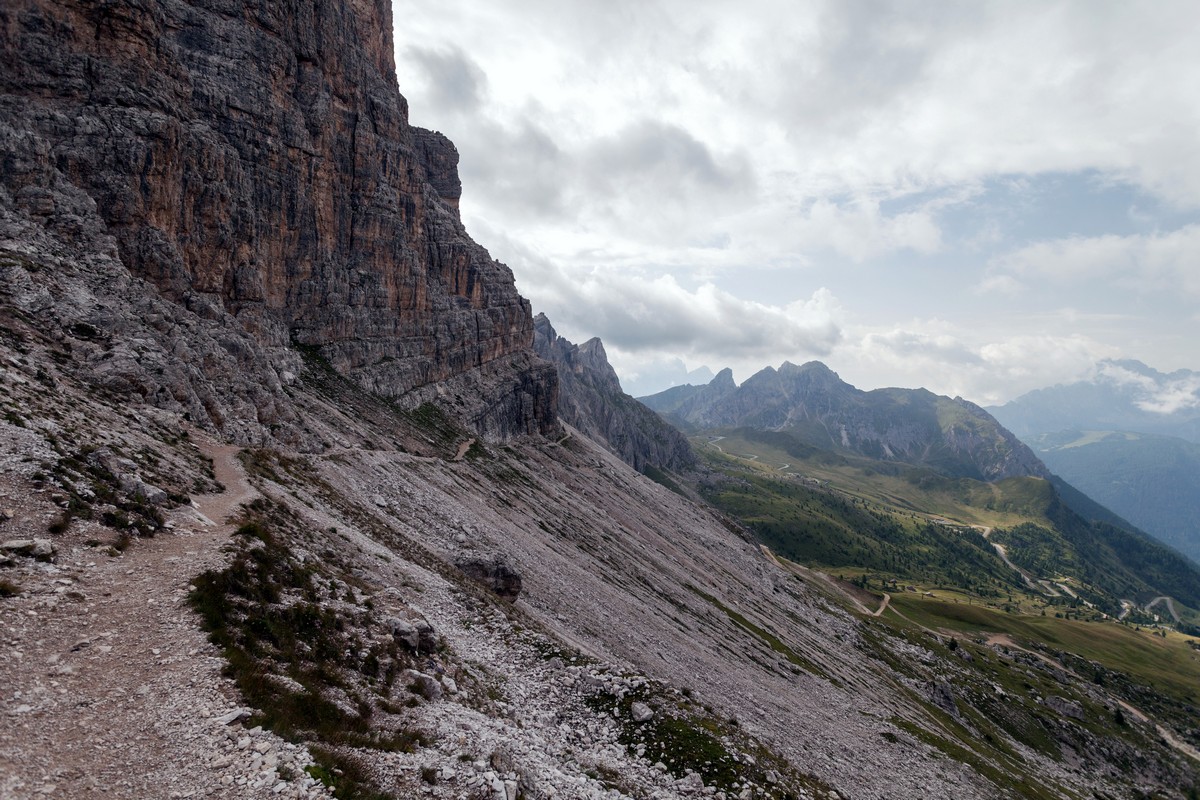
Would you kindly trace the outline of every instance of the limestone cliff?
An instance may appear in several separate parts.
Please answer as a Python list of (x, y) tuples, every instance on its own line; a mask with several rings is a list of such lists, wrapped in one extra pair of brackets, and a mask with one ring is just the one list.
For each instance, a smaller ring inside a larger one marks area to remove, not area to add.
[(578, 346), (559, 336), (545, 315), (539, 313), (535, 319), (535, 347), (537, 354), (557, 367), (561, 389), (559, 410), (561, 418), (584, 434), (616, 454), (640, 472), (651, 466), (675, 471), (695, 466), (695, 457), (685, 436), (648, 408), (624, 392), (615, 371), (609, 363), (602, 342), (596, 337)]
[(501, 436), (553, 427), (556, 387), (553, 369), (532, 355), (532, 315), (507, 269), (467, 236), (458, 216), (457, 152), (445, 136), (411, 127), (395, 78), (390, 2), (231, 3), (212, 0), (108, 4), (17, 0), (0, 7), (0, 141), (4, 145), (0, 184), (13, 217), (44, 226), (60, 250), (111, 235), (117, 257), (133, 278), (149, 281), (180, 316), (235, 320), (259, 348), (278, 357), (296, 345), (314, 348), (335, 368), (371, 390), (412, 404), (437, 399), (486, 434)]

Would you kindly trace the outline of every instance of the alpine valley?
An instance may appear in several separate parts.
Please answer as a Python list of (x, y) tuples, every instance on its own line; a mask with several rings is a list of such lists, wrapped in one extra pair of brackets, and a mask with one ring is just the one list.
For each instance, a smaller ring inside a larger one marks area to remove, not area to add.
[(623, 392), (599, 340), (571, 344), (516, 291), (511, 272), (468, 236), (459, 214), (458, 152), (446, 136), (410, 125), (393, 64), (392, 5), (384, 0), (88, 2), (12, 0), (0, 6), (0, 705), (0, 797), (438, 798), (1081, 798), (1190, 797), (1200, 790), (1198, 567), (1054, 475), (1031, 449), (977, 405), (916, 390), (857, 391), (822, 364), (782, 365), (735, 385), (729, 372), (637, 402)]

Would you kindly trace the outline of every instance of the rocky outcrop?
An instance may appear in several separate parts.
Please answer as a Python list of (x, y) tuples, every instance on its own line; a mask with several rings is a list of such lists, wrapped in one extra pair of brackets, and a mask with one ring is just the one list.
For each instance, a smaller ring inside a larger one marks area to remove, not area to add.
[(850, 385), (819, 361), (797, 366), (786, 361), (778, 370), (768, 367), (735, 387), (727, 370), (706, 387), (678, 387), (643, 400), (646, 404), (686, 424), (700, 428), (746, 427), (792, 433), (805, 443), (816, 447), (853, 453), (880, 460), (904, 462), (932, 467), (946, 474), (991, 481), (1016, 476), (1049, 477), (1049, 473), (1035, 454), (980, 407), (963, 399), (939, 396), (923, 389), (881, 389), (865, 392)]
[[(80, 4), (19, 0), (0, 9), (0, 140), (4, 153), (0, 184), (12, 215), (47, 229), (59, 250), (101, 237), (132, 278), (150, 282), (175, 308), (172, 318), (193, 314), (212, 323), (232, 320), (262, 352), (257, 372), (286, 372), (284, 351), (307, 346), (362, 386), (410, 404), (438, 401), (489, 435), (500, 437), (554, 427), (555, 372), (532, 356), (532, 312), (514, 287), (511, 272), (468, 237), (458, 217), (457, 151), (443, 135), (412, 128), (394, 74), (391, 5), (383, 0), (266, 5), (207, 2)], [(263, 424), (278, 423), (276, 410)]]
[(559, 412), (562, 419), (640, 471), (650, 467), (677, 471), (695, 466), (695, 457), (685, 436), (644, 405), (622, 391), (618, 377), (609, 362), (601, 340), (595, 337), (578, 346), (559, 336), (545, 315), (539, 313), (535, 319), (535, 350), (540, 357), (553, 363), (558, 369), (560, 388)]

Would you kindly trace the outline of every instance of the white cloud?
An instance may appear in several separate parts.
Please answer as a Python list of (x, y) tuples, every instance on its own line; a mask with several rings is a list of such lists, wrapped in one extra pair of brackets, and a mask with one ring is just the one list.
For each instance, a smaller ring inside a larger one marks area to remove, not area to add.
[(1166, 415), (1193, 408), (1200, 408), (1200, 377), (1185, 381), (1173, 382), (1168, 384), (1149, 396), (1137, 401), (1136, 405), (1143, 410)]
[(1135, 396), (1134, 404), (1145, 411), (1166, 415), (1193, 408), (1200, 408), (1200, 374), (1192, 372), (1164, 375), (1155, 371), (1136, 371), (1119, 362), (1106, 361), (1100, 364), (1097, 371), (1097, 379), (1130, 389)]
[(518, 287), (537, 311), (545, 312), (560, 333), (575, 342), (599, 335), (608, 350), (632, 365), (632, 354), (641, 359), (683, 358), (694, 365), (753, 360), (760, 365), (776, 358), (827, 356), (842, 338), (842, 307), (830, 291), (819, 287), (806, 298), (769, 303), (747, 300), (704, 280), (688, 286), (669, 273), (596, 267), (586, 272), (565, 269), (546, 254), (495, 229), (485, 228), (484, 239), (497, 244), (516, 273)]
[(807, 214), (794, 218), (792, 234), (797, 245), (806, 249), (827, 248), (858, 263), (884, 254), (905, 250), (930, 255), (941, 247), (941, 232), (931, 213), (927, 210), (900, 213), (890, 216), (881, 213), (878, 200), (861, 198), (849, 204), (842, 205), (823, 199), (812, 204)]
[(983, 288), (998, 289), (1019, 284), (1018, 278), (1033, 277), (1061, 284), (1077, 284), (1081, 282), (1104, 280), (1117, 282), (1126, 289), (1141, 292), (1161, 291), (1200, 294), (1200, 225), (1193, 224), (1168, 233), (1122, 236), (1073, 237), (1036, 243), (993, 259), (989, 264), (990, 275), (983, 282)]
[(1013, 276), (1008, 274), (994, 274), (985, 276), (977, 288), (978, 293), (997, 293), (1011, 295), (1015, 295), (1025, 291), (1027, 287)]
[[(678, 357), (747, 372), (766, 364), (818, 354), (865, 385), (931, 383), (984, 401), (1047, 380), (1054, 383), (1104, 355), (1133, 354), (1182, 364), (1193, 357), (1200, 318), (1181, 298), (1200, 296), (1200, 151), (1193, 143), (1200, 124), (1200, 62), (1191, 34), (1200, 24), (1200, 5), (1176, 0), (1138, 4), (1068, 0), (896, 5), (865, 0), (749, 0), (736, 7), (714, 0), (500, 0), (485, 4), (456, 0), (433, 4), (396, 2), (398, 78), (416, 124), (439, 128), (455, 141), (462, 155), (463, 217), (475, 237), (512, 265), (521, 289), (573, 339), (601, 335), (615, 358), (641, 364)], [(1092, 202), (1065, 222), (1042, 192), (1048, 184), (1068, 185), (1061, 202)], [(827, 286), (849, 312), (813, 307), (788, 305)], [(907, 323), (898, 314), (944, 318), (942, 327)], [(1116, 326), (1099, 319), (1099, 314), (1124, 315)], [(847, 328), (870, 316), (871, 331)]]
[(1091, 375), (1097, 360), (1112, 354), (1111, 349), (1087, 337), (1076, 335), (1012, 335), (990, 338), (941, 320), (916, 320), (892, 330), (867, 332), (857, 343), (839, 349), (836, 369), (856, 378), (866, 374), (881, 374), (889, 377), (888, 385), (921, 386), (937, 393), (963, 397), (983, 405), (999, 403), (1032, 389)]

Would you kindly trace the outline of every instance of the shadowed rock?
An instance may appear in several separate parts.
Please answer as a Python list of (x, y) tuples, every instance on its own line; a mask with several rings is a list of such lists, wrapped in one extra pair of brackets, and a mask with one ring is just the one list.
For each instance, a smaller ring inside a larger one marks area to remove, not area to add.
[(486, 586), (497, 595), (505, 599), (514, 600), (519, 596), (522, 588), (522, 574), (502, 556), (494, 556), (490, 558), (469, 558), (458, 561), (456, 565), (463, 573)]

